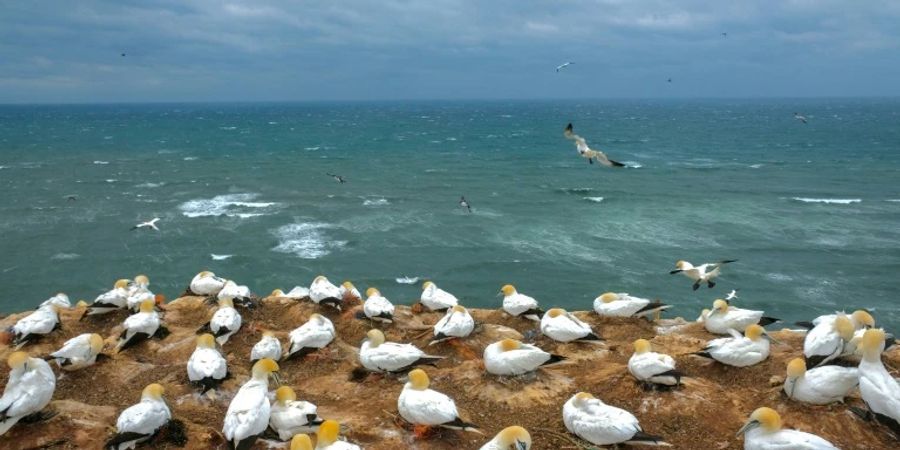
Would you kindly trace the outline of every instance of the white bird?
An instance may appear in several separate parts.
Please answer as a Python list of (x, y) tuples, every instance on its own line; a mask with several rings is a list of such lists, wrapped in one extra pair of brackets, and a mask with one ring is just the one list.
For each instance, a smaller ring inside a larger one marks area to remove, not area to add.
[(291, 439), (290, 450), (314, 450), (311, 438), (306, 434), (295, 434)]
[(562, 412), (564, 423), (568, 431), (583, 439), (596, 445), (626, 444), (668, 446), (661, 437), (644, 433), (636, 417), (628, 411), (606, 404), (589, 393), (579, 392), (572, 397), (564, 404)]
[(361, 450), (360, 446), (339, 439), (340, 425), (337, 421), (331, 420), (325, 420), (319, 427), (317, 433), (317, 444), (315, 450)]
[(625, 164), (610, 159), (601, 151), (591, 149), (587, 144), (584, 138), (574, 134), (572, 125), (570, 122), (564, 130), (564, 137), (575, 142), (577, 150), (580, 156), (587, 159), (590, 164), (593, 164), (594, 160), (605, 166), (612, 167), (625, 167)]
[(870, 329), (865, 332), (860, 346), (863, 353), (863, 357), (859, 365), (859, 387), (862, 398), (870, 411), (874, 413), (877, 419), (887, 425), (896, 432), (900, 429), (900, 384), (886, 369), (881, 360), (881, 354), (884, 348), (885, 340), (885, 331), (880, 329)]
[(130, 229), (135, 230), (145, 228), (151, 229), (159, 232), (159, 228), (155, 225), (161, 218), (156, 217), (149, 221), (139, 223)]
[(227, 376), (227, 364), (225, 359), (222, 355), (216, 348), (216, 342), (212, 334), (207, 334), (198, 335), (196, 348), (190, 357), (187, 363), (187, 368), (188, 378), (191, 383), (201, 388), (201, 394), (216, 389)]
[(145, 387), (142, 393), (140, 402), (125, 409), (119, 416), (116, 424), (117, 434), (103, 447), (107, 449), (123, 450), (135, 448), (138, 444), (149, 439), (171, 420), (171, 412), (163, 398), (164, 388), (159, 384), (154, 383)]
[(40, 412), (50, 403), (55, 390), (56, 378), (51, 368), (44, 360), (30, 357), (26, 352), (16, 351), (8, 356), (7, 363), (10, 369), (7, 383), (0, 401), (0, 437), (4, 434), (22, 418)]
[(269, 423), (270, 427), (275, 430), (282, 441), (286, 441), (296, 434), (314, 432), (324, 421), (317, 415), (317, 406), (307, 401), (298, 401), (295, 391), (288, 386), (280, 386), (275, 393), (275, 401), (272, 405)]
[(766, 407), (761, 407), (754, 411), (738, 433), (744, 435), (744, 450), (768, 450), (781, 449), (812, 450), (838, 450), (835, 446), (817, 435), (790, 429), (783, 429), (780, 415), (773, 409)]
[(710, 310), (705, 308), (701, 311), (701, 312), (697, 319), (696, 318), (695, 322), (700, 323), (704, 323), (706, 319), (710, 312)]
[(705, 357), (730, 366), (743, 367), (754, 365), (766, 359), (769, 354), (770, 344), (765, 331), (761, 326), (754, 324), (747, 327), (743, 337), (736, 330), (731, 330), (732, 337), (720, 338), (709, 341), (703, 350), (694, 354)]
[[(870, 328), (875, 326), (874, 318), (871, 314), (864, 310), (857, 310), (848, 316), (853, 326), (854, 330), (858, 330)], [(830, 326), (836, 319), (840, 315), (847, 315), (843, 312), (835, 312), (837, 313), (822, 315), (817, 317), (810, 322), (803, 321), (799, 322), (796, 322), (796, 324), (810, 330), (823, 323)]]
[(251, 362), (254, 363), (263, 358), (267, 358), (275, 360), (280, 360), (282, 355), (282, 349), (281, 344), (277, 337), (270, 331), (264, 331), (261, 339), (251, 348)]
[(503, 295), (503, 308), (505, 312), (515, 317), (524, 317), (539, 322), (544, 313), (539, 307), (537, 302), (533, 297), (518, 293), (515, 287), (511, 284), (507, 284), (502, 287), (498, 295)]
[(226, 281), (222, 288), (217, 295), (218, 300), (228, 299), (233, 300), (246, 301), (250, 299), (252, 294), (247, 286), (237, 284), (231, 280), (226, 280)]
[(485, 349), (483, 355), (484, 365), (487, 372), (495, 375), (506, 376), (520, 375), (534, 371), (541, 367), (561, 362), (566, 359), (562, 356), (549, 353), (533, 345), (523, 343), (513, 339), (505, 339), (488, 345)]
[(619, 293), (607, 292), (597, 297), (593, 302), (593, 306), (596, 313), (601, 316), (616, 317), (645, 317), (658, 312), (669, 308), (672, 306), (658, 302), (652, 302), (647, 299), (631, 296), (626, 293)]
[(823, 320), (805, 335), (803, 347), (803, 352), (807, 365), (811, 367), (818, 367), (841, 356), (844, 350), (844, 344), (853, 339), (854, 329), (851, 321), (845, 314), (839, 314), (833, 321)]
[(807, 370), (807, 366), (802, 358), (795, 358), (788, 363), (787, 370), (787, 376), (784, 383), (783, 389), (789, 398), (809, 404), (822, 405), (843, 401), (850, 391), (859, 384), (859, 372), (857, 368), (828, 365)]
[(291, 331), (289, 335), (289, 345), (287, 353), (283, 356), (282, 360), (287, 360), (296, 357), (301, 357), (325, 347), (334, 340), (336, 333), (333, 323), (327, 318), (314, 312), (305, 323), (299, 327)]
[(317, 304), (324, 304), (332, 306), (340, 310), (343, 295), (339, 288), (333, 284), (324, 276), (320, 275), (314, 279), (309, 289), (309, 296), (311, 300)]
[(675, 361), (670, 355), (657, 353), (652, 351), (652, 347), (650, 342), (644, 339), (639, 339), (634, 342), (634, 352), (628, 362), (628, 370), (640, 383), (667, 386), (674, 386), (679, 385), (682, 375), (675, 367)]
[(764, 312), (762, 311), (744, 309), (731, 306), (724, 300), (718, 299), (713, 302), (713, 307), (705, 317), (704, 326), (710, 333), (717, 334), (729, 334), (729, 330), (743, 330), (748, 326), (752, 324), (757, 324), (761, 326), (765, 326), (779, 321), (779, 319), (763, 316)]
[(472, 332), (475, 326), (474, 320), (467, 310), (460, 305), (456, 305), (446, 311), (445, 316), (440, 319), (434, 326), (434, 337), (428, 345), (433, 345), (439, 342), (454, 338), (465, 338)]
[(680, 260), (676, 262), (676, 269), (671, 271), (670, 274), (676, 274), (680, 273), (690, 279), (694, 281), (693, 290), (697, 290), (702, 283), (706, 283), (709, 288), (713, 288), (716, 284), (714, 280), (721, 274), (722, 265), (738, 261), (736, 260), (725, 260), (714, 263), (708, 263), (697, 266), (693, 266), (690, 262)]
[(524, 428), (520, 426), (509, 426), (498, 433), (493, 439), (482, 446), (479, 450), (530, 450), (532, 443), (531, 437), (528, 431)]
[(409, 380), (405, 385), (398, 398), (398, 410), (402, 418), (411, 423), (417, 425), (436, 426), (453, 429), (478, 432), (478, 426), (464, 421), (460, 418), (454, 401), (449, 397), (442, 393), (429, 389), (430, 380), (427, 374), (421, 369), (414, 369), (409, 374)]
[(453, 295), (439, 288), (432, 281), (425, 281), (422, 286), (423, 291), (420, 297), (420, 302), (431, 311), (443, 311), (452, 307), (458, 304), (458, 299)]
[(199, 296), (210, 296), (217, 295), (225, 285), (225, 280), (217, 276), (212, 272), (208, 271), (204, 271), (197, 274), (192, 280), (189, 288), (192, 293)]
[(469, 203), (465, 198), (464, 196), (461, 196), (459, 202), (460, 207), (466, 210), (466, 212), (471, 213), (473, 212)]
[(727, 292), (726, 296), (725, 300), (729, 302), (734, 299), (737, 299), (738, 297), (737, 293), (737, 289), (732, 289), (728, 294)]
[(804, 116), (796, 112), (795, 112), (793, 117), (797, 120), (805, 124), (807, 124), (807, 118)]
[(296, 286), (286, 293), (277, 288), (271, 295), (271, 296), (291, 298), (297, 300), (308, 298), (310, 294), (309, 288), (304, 286)]
[(146, 300), (141, 303), (139, 312), (126, 318), (124, 322), (124, 328), (119, 338), (116, 348), (116, 352), (124, 350), (144, 340), (148, 339), (157, 333), (161, 326), (159, 315), (154, 309), (155, 303), (151, 300)]
[(543, 334), (556, 341), (563, 342), (581, 341), (595, 343), (599, 343), (603, 340), (594, 333), (589, 325), (580, 320), (572, 314), (561, 308), (552, 308), (545, 313), (540, 322), (540, 329)]
[(266, 358), (260, 360), (253, 365), (251, 378), (239, 390), (230, 403), (224, 419), (223, 432), (230, 449), (235, 450), (242, 450), (251, 448), (258, 437), (267, 429), (270, 420), (271, 406), (267, 395), (268, 391), (268, 377), (273, 377), (278, 382), (277, 373), (279, 369), (278, 364), (273, 360)]
[(351, 281), (344, 281), (339, 288), (341, 294), (341, 298), (348, 301), (359, 300), (363, 300), (359, 290), (355, 287)]
[(427, 355), (421, 350), (410, 344), (403, 344), (391, 342), (385, 342), (385, 336), (380, 330), (372, 329), (368, 333), (360, 348), (359, 356), (362, 366), (371, 372), (389, 372), (393, 373), (404, 372), (416, 366), (425, 364), (434, 365), (445, 357)]
[(17, 350), (29, 342), (37, 339), (59, 328), (60, 324), (58, 313), (58, 306), (51, 304), (49, 305), (40, 307), (32, 313), (20, 319), (13, 325), (12, 330), (14, 338), (13, 343)]
[(371, 287), (366, 291), (367, 297), (363, 305), (363, 311), (366, 317), (374, 321), (378, 321), (388, 323), (392, 323), (395, 309), (394, 305), (375, 288)]
[(576, 63), (569, 61), (568, 62), (564, 62), (564, 63), (556, 67), (556, 71), (557, 73), (561, 71), (560, 70), (569, 66)]
[(219, 344), (219, 345), (225, 345), (231, 336), (239, 330), (242, 324), (242, 317), (234, 307), (232, 299), (227, 298), (218, 300), (219, 306), (208, 323), (203, 326), (200, 331), (210, 330)]
[(131, 310), (136, 311), (144, 300), (155, 300), (155, 295), (148, 288), (150, 282), (148, 277), (144, 275), (137, 275), (129, 285), (128, 290), (128, 296), (126, 300), (127, 308)]
[(58, 366), (62, 369), (68, 371), (72, 371), (93, 365), (104, 346), (103, 338), (98, 334), (85, 333), (68, 340), (63, 345), (60, 349), (50, 354), (55, 360)]
[(40, 304), (39, 307), (51, 305), (55, 305), (60, 308), (72, 309), (72, 306), (69, 297), (64, 293), (59, 293), (54, 296), (49, 298)]
[(128, 287), (130, 280), (126, 279), (118, 279), (115, 283), (112, 289), (98, 296), (86, 310), (82, 318), (92, 315), (99, 315), (121, 309), (127, 308), (127, 300), (129, 296)]

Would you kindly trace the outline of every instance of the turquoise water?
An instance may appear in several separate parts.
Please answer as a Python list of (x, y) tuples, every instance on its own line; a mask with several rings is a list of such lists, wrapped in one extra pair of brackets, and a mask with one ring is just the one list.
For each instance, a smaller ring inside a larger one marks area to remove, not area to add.
[[(472, 306), (497, 306), (499, 286), (510, 282), (545, 305), (587, 310), (596, 295), (612, 289), (675, 304), (674, 314), (690, 317), (732, 288), (740, 289), (740, 305), (794, 321), (837, 309), (871, 308), (879, 322), (894, 328), (900, 325), (897, 291), (900, 263), (900, 100), (838, 100), (508, 102), (180, 105), (0, 106), (0, 255), (0, 310), (7, 312), (29, 308), (58, 291), (90, 300), (118, 278), (148, 273), (154, 290), (172, 297), (181, 292), (195, 273), (207, 268), (261, 292), (307, 284), (320, 272), (336, 282), (350, 278), (361, 288), (374, 285), (395, 302), (407, 303), (418, 296), (418, 285), (398, 284), (397, 277), (431, 278)], [(691, 291), (689, 279), (667, 274), (678, 258), (698, 263), (733, 258), (716, 288)], [(570, 120), (579, 134), (631, 168), (617, 170), (586, 164), (560, 132)], [(132, 224), (159, 216), (162, 232), (129, 231)], [(468, 215), (456, 205), (461, 194), (470, 200), (475, 213)], [(796, 110), (811, 118), (806, 126), (792, 118)], [(346, 184), (335, 183), (325, 172), (346, 176)], [(234, 255), (218, 261), (210, 255)]]

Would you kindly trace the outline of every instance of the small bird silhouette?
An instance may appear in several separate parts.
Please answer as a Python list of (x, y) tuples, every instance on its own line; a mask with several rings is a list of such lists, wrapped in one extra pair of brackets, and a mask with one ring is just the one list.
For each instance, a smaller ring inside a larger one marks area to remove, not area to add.
[(470, 205), (463, 195), (461, 197), (459, 203), (461, 207), (466, 209), (468, 213), (472, 212)]
[(159, 229), (156, 225), (156, 223), (161, 219), (157, 217), (147, 222), (143, 222), (138, 224), (131, 228), (131, 230), (135, 230), (143, 228), (147, 228), (159, 231)]
[(345, 183), (346, 181), (346, 179), (342, 176), (329, 173), (325, 173), (329, 176), (330, 176), (340, 183)]

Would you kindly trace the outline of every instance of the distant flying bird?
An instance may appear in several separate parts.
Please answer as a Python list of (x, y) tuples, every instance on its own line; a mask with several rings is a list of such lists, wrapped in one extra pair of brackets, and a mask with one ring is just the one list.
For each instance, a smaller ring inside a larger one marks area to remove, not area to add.
[(673, 82), (672, 81), (672, 78), (668, 78), (667, 81), (669, 83)]
[(326, 173), (327, 175), (332, 177), (337, 181), (340, 183), (345, 183), (346, 181), (344, 177), (342, 176), (329, 173)]
[(564, 135), (567, 139), (574, 140), (578, 151), (580, 155), (588, 160), (591, 165), (595, 158), (599, 163), (609, 167), (623, 167), (626, 165), (610, 159), (601, 151), (590, 149), (583, 138), (573, 133), (573, 127), (570, 122), (564, 130)]
[(794, 118), (797, 120), (801, 121), (802, 123), (807, 124), (807, 118), (804, 116), (796, 112), (794, 114)]
[(708, 263), (696, 266), (684, 260), (676, 261), (676, 269), (671, 271), (670, 274), (676, 274), (680, 273), (694, 281), (692, 288), (696, 291), (702, 283), (706, 282), (709, 288), (713, 288), (716, 284), (713, 280), (720, 275), (721, 267), (726, 264), (738, 261), (736, 260), (725, 260), (714, 263)]
[(459, 205), (467, 210), (467, 212), (471, 213), (472, 211), (470, 205), (463, 195), (461, 197), (459, 203)]
[(556, 67), (556, 71), (557, 73), (562, 69), (570, 65), (574, 64), (574, 62), (566, 62)]
[(726, 301), (730, 301), (733, 299), (739, 298), (738, 297), (737, 292), (738, 290), (737, 289), (733, 289), (727, 294), (725, 299)]
[(120, 53), (122, 54), (119, 56), (124, 57), (126, 56), (126, 53)]
[(67, 197), (66, 195), (67, 201), (77, 201), (77, 196), (75, 195), (68, 195)]
[(159, 231), (158, 227), (156, 226), (156, 222), (157, 222), (161, 219), (157, 217), (147, 222), (143, 222), (138, 224), (131, 228), (131, 230), (136, 230), (142, 228), (149, 228), (154, 230)]
[(727, 34), (728, 36), (727, 32), (722, 32), (721, 35), (726, 38), (727, 38)]

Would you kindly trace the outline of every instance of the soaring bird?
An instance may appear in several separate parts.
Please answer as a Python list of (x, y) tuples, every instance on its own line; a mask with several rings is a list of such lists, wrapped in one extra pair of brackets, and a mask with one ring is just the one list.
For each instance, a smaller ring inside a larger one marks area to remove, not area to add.
[(690, 279), (694, 281), (693, 290), (697, 290), (702, 283), (706, 283), (709, 288), (713, 288), (716, 284), (713, 280), (720, 275), (721, 267), (726, 264), (738, 261), (736, 260), (725, 260), (714, 263), (706, 263), (698, 266), (694, 266), (689, 262), (682, 260), (677, 261), (675, 265), (676, 269), (670, 271), (670, 274), (676, 274), (680, 273)]
[(161, 218), (156, 217), (149, 221), (139, 223), (131, 228), (131, 230), (135, 230), (145, 228), (154, 230), (159, 232), (159, 228), (155, 225)]
[(644, 339), (639, 339), (634, 342), (634, 352), (628, 362), (628, 370), (636, 379), (642, 383), (655, 385), (674, 386), (679, 384), (682, 376), (680, 372), (675, 369), (675, 361), (671, 356), (664, 354), (653, 352), (650, 342)]
[(837, 447), (819, 436), (800, 431), (782, 428), (782, 422), (779, 414), (773, 409), (766, 407), (761, 407), (754, 411), (742, 428), (738, 431), (738, 435), (744, 434), (744, 450), (751, 450), (788, 449), (821, 450), (837, 450)]
[(564, 404), (562, 412), (564, 424), (569, 431), (579, 437), (593, 444), (603, 446), (617, 444), (649, 445), (668, 446), (661, 437), (644, 433), (636, 417), (628, 411), (606, 404), (589, 393), (579, 392), (572, 397)]
[(51, 368), (44, 360), (30, 357), (26, 352), (16, 351), (8, 356), (7, 363), (10, 369), (7, 383), (0, 401), (0, 437), (4, 434), (22, 418), (39, 412), (49, 404), (55, 390), (56, 378)]
[(524, 428), (520, 426), (509, 426), (498, 433), (493, 439), (482, 446), (479, 450), (530, 450), (532, 443), (531, 437), (528, 431)]
[(529, 296), (517, 292), (516, 288), (512, 284), (507, 284), (502, 287), (499, 294), (503, 296), (503, 308), (505, 312), (515, 317), (522, 317), (539, 322), (544, 313), (539, 307), (537, 300)]
[(523, 343), (513, 339), (505, 339), (488, 345), (485, 349), (483, 355), (485, 370), (489, 373), (502, 376), (514, 376), (532, 372), (543, 366), (559, 363), (566, 359), (562, 356), (549, 353), (533, 345)]
[(62, 348), (50, 354), (55, 360), (58, 366), (62, 369), (68, 371), (72, 371), (93, 365), (104, 346), (103, 338), (98, 334), (93, 334), (85, 333), (68, 340), (64, 343)]
[(342, 184), (346, 182), (346, 179), (342, 176), (329, 173), (325, 173), (329, 176), (333, 178), (338, 182)]
[(444, 311), (458, 304), (458, 300), (454, 295), (439, 288), (431, 281), (425, 281), (422, 286), (422, 293), (420, 297), (420, 303), (432, 311)]
[(227, 376), (227, 364), (225, 359), (221, 353), (216, 349), (216, 341), (212, 334), (202, 334), (197, 339), (197, 346), (187, 362), (187, 371), (189, 381), (193, 384), (201, 387), (201, 395), (216, 388)]
[(626, 165), (610, 159), (601, 151), (597, 150), (592, 150), (586, 143), (585, 139), (573, 133), (573, 126), (570, 122), (564, 130), (564, 134), (565, 138), (575, 141), (576, 147), (579, 155), (587, 159), (590, 164), (593, 164), (594, 160), (603, 165), (610, 167), (623, 167)]
[(275, 361), (266, 358), (260, 360), (254, 364), (250, 380), (243, 384), (230, 403), (224, 419), (223, 432), (227, 442), (229, 450), (249, 450), (253, 445), (258, 437), (267, 429), (270, 420), (271, 406), (267, 396), (269, 376), (278, 381), (277, 373), (279, 369), (278, 365)]
[(307, 401), (298, 401), (295, 391), (288, 386), (280, 386), (275, 393), (275, 401), (272, 405), (269, 423), (270, 427), (277, 432), (280, 439), (286, 441), (296, 434), (314, 432), (324, 420), (317, 415), (317, 406)]
[(562, 64), (556, 67), (556, 71), (557, 73), (561, 71), (560, 70), (574, 64), (574, 62), (568, 61), (570, 62), (565, 62)]
[(794, 116), (793, 117), (797, 120), (805, 124), (807, 124), (807, 118), (804, 116), (796, 112), (794, 112)]
[(473, 424), (466, 422), (460, 418), (454, 401), (446, 395), (429, 388), (430, 380), (426, 372), (420, 369), (414, 369), (409, 374), (409, 380), (405, 385), (398, 398), (398, 410), (402, 418), (415, 425), (436, 426), (453, 429), (478, 432), (478, 427)]
[(359, 359), (364, 368), (373, 372), (385, 372), (394, 373), (405, 372), (419, 365), (434, 365), (445, 357), (427, 355), (421, 350), (410, 344), (403, 344), (391, 342), (385, 342), (385, 336), (380, 330), (372, 329), (368, 333), (360, 348)]
[(336, 333), (333, 323), (327, 318), (317, 313), (312, 313), (307, 322), (290, 332), (289, 337), (289, 346), (287, 351), (281, 359), (286, 360), (296, 357), (300, 357), (318, 350), (324, 348), (334, 340)]
[(116, 425), (117, 433), (111, 440), (107, 442), (104, 448), (118, 450), (133, 449), (138, 444), (149, 439), (171, 420), (171, 412), (163, 398), (164, 388), (159, 384), (154, 383), (145, 387), (142, 393), (140, 402), (127, 408), (119, 415)]
[(788, 398), (801, 402), (819, 405), (823, 405), (838, 402), (842, 402), (849, 392), (859, 384), (859, 369), (852, 367), (844, 367), (832, 365), (822, 366), (808, 370), (803, 358), (795, 358), (788, 363), (786, 376), (783, 389)]

